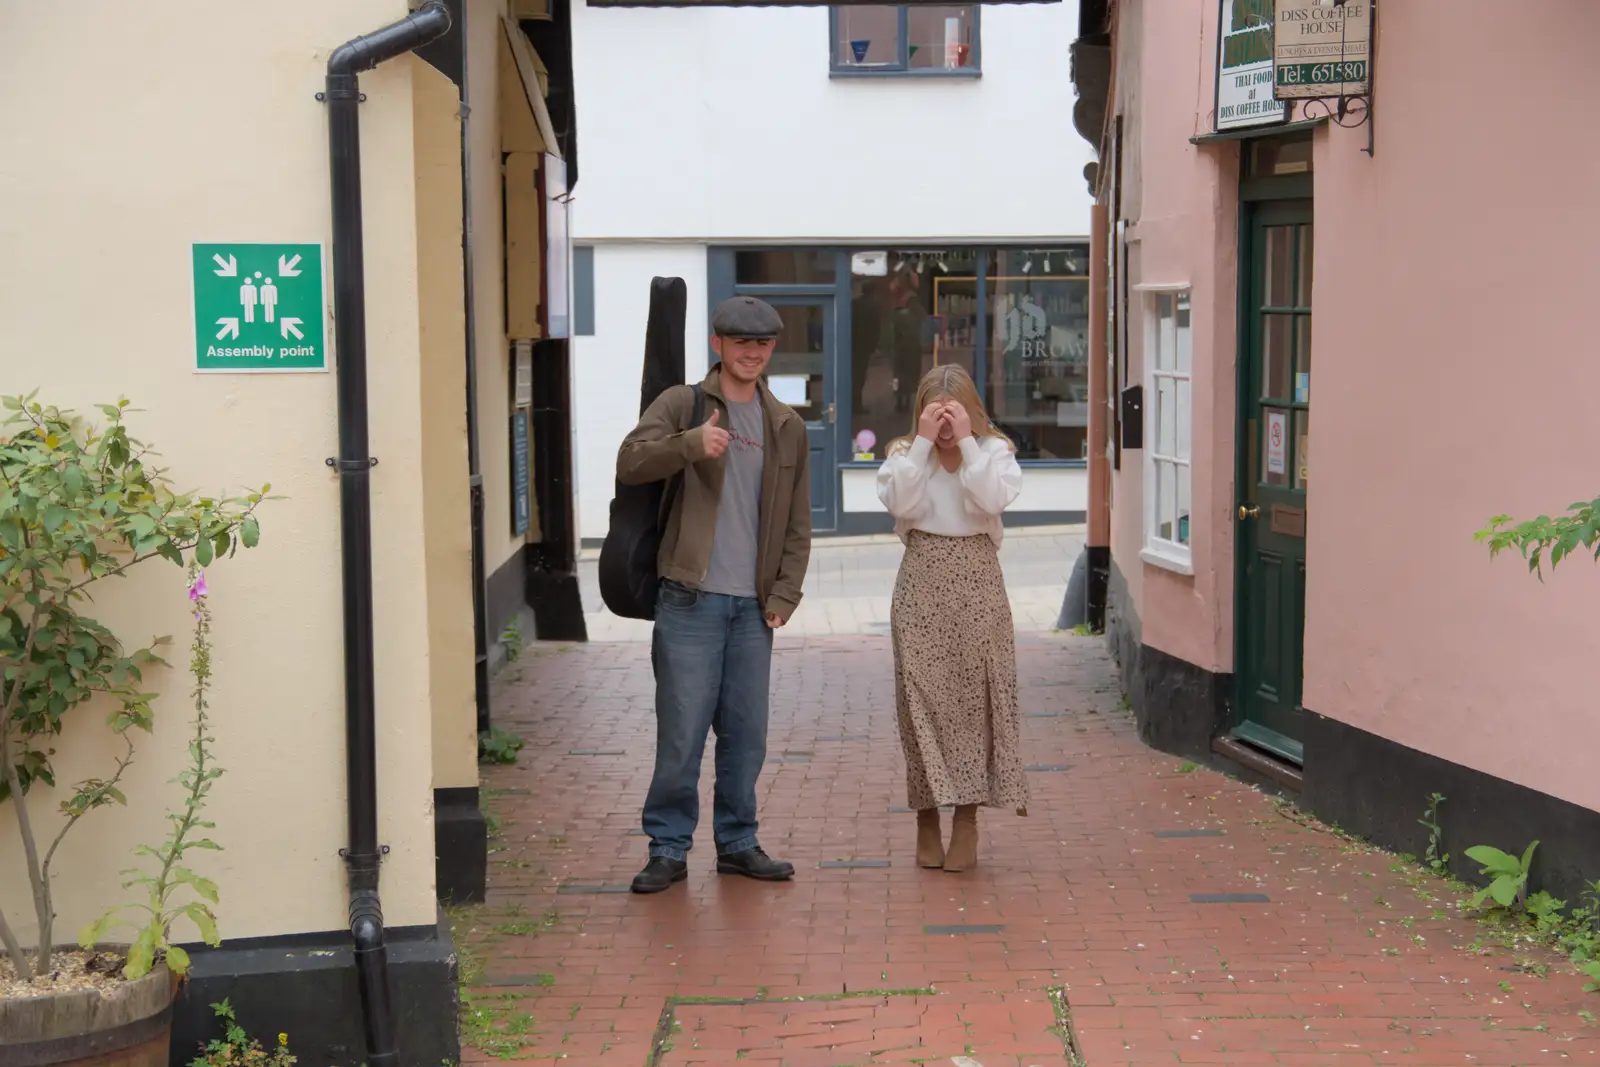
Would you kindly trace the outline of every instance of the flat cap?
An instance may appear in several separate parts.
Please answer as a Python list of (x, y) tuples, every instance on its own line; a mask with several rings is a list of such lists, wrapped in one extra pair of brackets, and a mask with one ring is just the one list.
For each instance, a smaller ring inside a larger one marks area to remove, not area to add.
[(775, 339), (782, 331), (784, 323), (777, 311), (767, 303), (751, 296), (736, 296), (718, 304), (713, 311), (711, 318), (712, 332), (718, 336), (742, 339)]

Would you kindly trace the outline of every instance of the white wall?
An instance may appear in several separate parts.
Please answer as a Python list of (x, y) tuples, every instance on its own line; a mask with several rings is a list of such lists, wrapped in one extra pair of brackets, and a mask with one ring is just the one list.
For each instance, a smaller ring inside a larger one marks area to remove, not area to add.
[(686, 374), (689, 381), (699, 381), (708, 369), (707, 250), (699, 244), (634, 244), (623, 246), (602, 246), (595, 248), (595, 335), (572, 338), (576, 483), (580, 538), (603, 538), (608, 527), (608, 512), (614, 489), (616, 451), (622, 439), (637, 422), (651, 279), (656, 276), (684, 278), (688, 292), (686, 323)]
[(762, 238), (846, 239), (1004, 237), (1032, 239), (1087, 236), (1089, 199), (1081, 170), (1092, 155), (1071, 124), (1070, 44), (1077, 34), (1077, 2), (985, 6), (980, 20), (981, 78), (829, 78), (829, 14), (826, 8), (599, 9), (573, 4), (574, 73), (582, 141), (574, 236), (579, 242), (619, 238), (668, 237), (720, 240)]

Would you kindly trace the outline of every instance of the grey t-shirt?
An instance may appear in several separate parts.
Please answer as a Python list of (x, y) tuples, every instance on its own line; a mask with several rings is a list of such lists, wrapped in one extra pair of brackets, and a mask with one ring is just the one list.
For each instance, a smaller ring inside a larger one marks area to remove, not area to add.
[(724, 476), (708, 570), (701, 586), (703, 591), (739, 597), (755, 597), (761, 493), (764, 463), (764, 415), (759, 397), (743, 403), (728, 402), (728, 429), (732, 437), (723, 456)]

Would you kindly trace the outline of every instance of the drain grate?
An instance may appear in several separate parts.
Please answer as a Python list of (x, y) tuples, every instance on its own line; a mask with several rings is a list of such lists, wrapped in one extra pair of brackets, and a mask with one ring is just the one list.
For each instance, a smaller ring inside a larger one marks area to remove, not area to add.
[(950, 935), (955, 936), (981, 934), (994, 934), (1002, 932), (1005, 928), (1003, 924), (960, 924), (956, 925), (925, 925), (924, 933), (930, 935)]
[(1031, 772), (1045, 773), (1065, 771), (1071, 768), (1069, 764), (1034, 764), (1024, 766), (1024, 771)]
[(579, 884), (566, 884), (558, 887), (558, 895), (621, 894), (631, 892), (629, 885)]
[(850, 860), (837, 860), (823, 861), (818, 864), (821, 869), (876, 869), (887, 868), (891, 867), (891, 861), (884, 859), (854, 859)]
[(1270, 902), (1270, 897), (1263, 893), (1194, 893), (1189, 896), (1191, 903), (1202, 904), (1266, 903)]
[(616, 756), (621, 756), (626, 754), (625, 750), (581, 750), (571, 750), (566, 754), (570, 757)]
[(1225, 836), (1225, 831), (1218, 829), (1178, 829), (1174, 830), (1155, 830), (1153, 836), (1162, 839), (1178, 839), (1220, 837)]

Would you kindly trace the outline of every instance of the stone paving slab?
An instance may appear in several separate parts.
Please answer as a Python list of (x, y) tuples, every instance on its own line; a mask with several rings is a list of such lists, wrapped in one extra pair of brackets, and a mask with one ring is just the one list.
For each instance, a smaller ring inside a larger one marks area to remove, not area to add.
[[(794, 883), (770, 886), (714, 874), (709, 838), (692, 853), (689, 881), (655, 898), (569, 887), (623, 887), (644, 860), (644, 841), (633, 834), (650, 767), (653, 730), (647, 648), (633, 643), (534, 649), (496, 705), (500, 724), (528, 739), (517, 765), (487, 770), (484, 792), (497, 821), (489, 904), (458, 916), (459, 941), (474, 976), (466, 1007), (481, 1019), (468, 1032), (505, 1058), (644, 1067), (749, 1063), (775, 1067), (848, 1067), (917, 1063), (973, 1067), (1146, 1067), (1150, 1065), (1492, 1067), (1600, 1063), (1599, 999), (1555, 956), (1546, 979), (1521, 973), (1511, 956), (1466, 951), (1481, 931), (1447, 905), (1444, 886), (1304, 819), (1251, 787), (1144, 748), (1121, 699), (1101, 641), (1056, 634), (1018, 638), (1025, 713), (1023, 728), (1030, 762), (1070, 765), (1066, 772), (1030, 774), (1030, 816), (984, 812), (979, 867), (959, 876), (914, 866), (914, 817), (890, 810), (905, 803), (887, 640), (781, 636), (775, 661), (771, 752), (811, 752), (809, 760), (768, 767), (761, 781), (764, 845), (800, 868)], [(569, 756), (572, 751), (623, 751), (623, 756)], [(711, 810), (708, 761), (703, 810)]]

